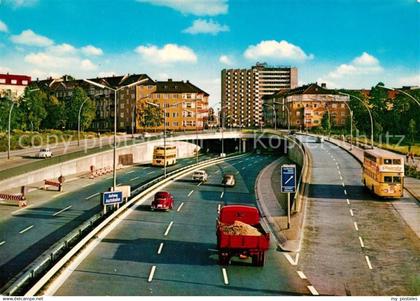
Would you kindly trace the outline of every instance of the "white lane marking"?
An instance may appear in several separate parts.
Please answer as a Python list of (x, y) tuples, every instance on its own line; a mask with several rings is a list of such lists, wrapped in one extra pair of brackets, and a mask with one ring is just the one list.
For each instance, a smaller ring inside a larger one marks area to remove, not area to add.
[(219, 213), (221, 208), (221, 204), (218, 204), (217, 212)]
[(162, 243), (164, 242), (160, 243), (157, 253), (159, 256), (161, 254), (164, 243)]
[(53, 198), (59, 197), (64, 195), (68, 193), (69, 192), (64, 192), (57, 194), (52, 197)]
[(219, 170), (218, 170), (214, 172), (217, 173), (215, 174), (219, 173)]
[(26, 228), (18, 232), (21, 234), (22, 234), (28, 231), (34, 227), (34, 225), (30, 225), (32, 226), (29, 226)]
[(226, 269), (224, 268), (222, 268), (222, 272), (224, 280), (224, 284), (227, 285), (229, 284), (227, 273)]
[(82, 188), (84, 188), (91, 185), (95, 184), (93, 181), (92, 183), (88, 183), (88, 184), (82, 186)]
[(6, 241), (1, 241), (0, 244), (0, 246), (6, 243)]
[(359, 236), (359, 239), (361, 247), (364, 248), (365, 247), (362, 237)]
[(351, 209), (349, 209), (351, 216), (354, 216), (353, 210)]
[(224, 192), (221, 192), (220, 198), (223, 198), (224, 194)]
[(130, 174), (135, 172), (135, 170), (130, 171), (126, 173), (129, 174)]
[(99, 195), (101, 193), (97, 192), (99, 193), (96, 193), (84, 199), (88, 200), (94, 197)]
[(358, 222), (354, 222), (354, 226), (356, 231), (359, 231), (357, 223)]
[(168, 226), (164, 234), (164, 236), (167, 236), (173, 224), (173, 221), (171, 221)]
[(156, 268), (156, 266), (152, 266), (148, 279), (148, 282), (152, 282), (153, 278)]
[(203, 183), (201, 182), (197, 184), (197, 188), (198, 187)]
[(239, 171), (237, 171), (236, 174), (239, 174)]
[(191, 190), (188, 195), (189, 198), (191, 195), (194, 191), (195, 190)]
[(310, 291), (312, 294), (313, 295), (319, 295), (319, 294), (315, 288), (311, 285), (312, 286), (307, 286), (307, 287)]
[(246, 168), (244, 167), (240, 168), (243, 170)]
[(73, 207), (72, 206), (72, 205), (69, 206), (53, 214), (53, 216), (56, 216), (61, 213)]
[(291, 265), (296, 266), (298, 263), (299, 257), (299, 253), (296, 254), (295, 260), (293, 260), (293, 259), (289, 254), (285, 253), (283, 253), (284, 255)]
[(345, 187), (345, 183), (343, 182), (342, 181), (342, 186)]
[(179, 212), (183, 206), (184, 204), (184, 202), (182, 202), (179, 206), (176, 211)]
[(106, 180), (113, 179), (112, 175), (111, 177), (106, 178)]
[(140, 178), (138, 175), (137, 177), (135, 177), (131, 179), (130, 180), (130, 181), (134, 181)]
[(307, 279), (307, 277), (305, 275), (302, 271), (297, 271), (298, 274), (301, 279)]
[(143, 167), (143, 169), (149, 169), (151, 167)]
[(344, 194), (347, 195), (347, 192), (345, 188), (344, 190)]
[(154, 173), (154, 171), (149, 172), (147, 173), (148, 175)]
[(368, 265), (369, 269), (372, 269), (372, 266), (370, 260), (368, 256), (365, 256), (366, 261)]
[(348, 205), (350, 205), (350, 203), (349, 199), (346, 199)]
[(339, 166), (337, 166), (337, 170), (339, 170)]

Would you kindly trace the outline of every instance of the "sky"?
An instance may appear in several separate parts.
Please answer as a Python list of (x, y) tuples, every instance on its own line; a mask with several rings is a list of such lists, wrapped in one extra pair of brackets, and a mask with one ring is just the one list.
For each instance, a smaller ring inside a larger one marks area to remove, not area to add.
[(315, 82), (325, 82), (329, 88), (369, 88), (382, 81), (387, 86), (420, 85), (420, 0), (198, 0), (0, 0), (0, 73), (26, 74), (41, 79), (51, 76), (56, 77), (66, 74), (81, 78), (139, 73), (145, 73), (155, 80), (188, 80), (210, 94), (210, 101), (213, 105), (220, 101), (220, 75), (223, 68), (249, 68), (257, 62), (264, 62), (274, 66), (294, 66), (298, 68), (299, 85)]

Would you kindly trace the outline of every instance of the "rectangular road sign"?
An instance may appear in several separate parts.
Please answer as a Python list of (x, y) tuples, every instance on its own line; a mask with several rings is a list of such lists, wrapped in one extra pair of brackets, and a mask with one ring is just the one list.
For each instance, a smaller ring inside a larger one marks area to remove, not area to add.
[(282, 165), (281, 168), (281, 192), (286, 193), (295, 193), (296, 189), (296, 165), (292, 164), (287, 164), (289, 165)]
[(123, 199), (123, 193), (120, 191), (113, 191), (111, 192), (105, 192), (104, 191), (102, 201), (103, 199), (103, 205), (109, 205), (122, 203)]

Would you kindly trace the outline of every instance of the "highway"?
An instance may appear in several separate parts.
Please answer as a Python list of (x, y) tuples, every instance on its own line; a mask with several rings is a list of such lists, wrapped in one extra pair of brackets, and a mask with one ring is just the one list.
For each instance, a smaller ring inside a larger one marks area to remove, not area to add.
[[(190, 175), (173, 182), (163, 190), (171, 192), (175, 198), (175, 208), (170, 212), (150, 212), (151, 199), (146, 200), (144, 204), (134, 207), (126, 218), (119, 220), (119, 224), (102, 239), (90, 253), (86, 251), (81, 254), (45, 293), (64, 296), (129, 295), (167, 296), (186, 295), (295, 295), (310, 294), (307, 281), (299, 276), (283, 254), (278, 251), (273, 238), (271, 246), (266, 256), (266, 263), (264, 267), (249, 266), (251, 262), (235, 261), (224, 270), (219, 266), (216, 246), (215, 223), (219, 206), (226, 204), (243, 204), (256, 205), (254, 188), (256, 177), (263, 167), (273, 161), (277, 157), (264, 155), (248, 155), (247, 157), (235, 159), (206, 168), (209, 178), (208, 183), (199, 184), (190, 180)], [(221, 184), (223, 173), (231, 173), (236, 176), (237, 184), (232, 188), (224, 188)]]
[(310, 185), (302, 247), (298, 267), (303, 270), (320, 294), (335, 295), (412, 295), (420, 269), (420, 246), (419, 239), (403, 220), (395, 208), (394, 204), (416, 203), (408, 193), (401, 200), (387, 200), (376, 198), (361, 185), (361, 164), (344, 150), (328, 142), (320, 144), (312, 143), (313, 138), (301, 138), (309, 149), (312, 157), (312, 177)]
[[(32, 195), (41, 200), (34, 203), (29, 202), (33, 206), (23, 209), (18, 209), (14, 206), (7, 206), (0, 203), (0, 288), (19, 272), (55, 243), (82, 223), (101, 210), (100, 201), (100, 192), (107, 191), (112, 184), (112, 173), (93, 180), (86, 178), (65, 184), (65, 193), (38, 190), (31, 193), (28, 197), (30, 201)], [(163, 168), (144, 165), (131, 167), (118, 172), (117, 183), (137, 187), (146, 182), (163, 174)], [(190, 165), (195, 162), (195, 158), (179, 159), (175, 166), (168, 167), (168, 172), (184, 166)], [(208, 159), (210, 156), (200, 156), (200, 160)]]

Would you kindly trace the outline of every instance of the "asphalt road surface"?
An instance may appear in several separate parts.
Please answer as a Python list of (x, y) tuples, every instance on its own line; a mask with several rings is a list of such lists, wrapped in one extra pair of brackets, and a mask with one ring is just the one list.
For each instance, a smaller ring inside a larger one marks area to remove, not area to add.
[[(151, 199), (137, 207), (101, 240), (91, 253), (86, 256), (75, 269), (70, 271), (63, 281), (58, 281), (46, 292), (49, 294), (75, 296), (112, 295), (158, 295), (162, 296), (191, 295), (294, 295), (311, 294), (307, 287), (307, 280), (301, 278), (282, 253), (277, 250), (273, 238), (271, 248), (267, 251), (265, 267), (250, 266), (250, 261), (233, 260), (224, 272), (218, 263), (215, 230), (218, 207), (224, 204), (242, 204), (255, 205), (255, 196), (254, 187), (256, 178), (260, 170), (276, 158), (272, 156), (258, 155), (249, 155), (248, 157), (240, 158), (206, 168), (209, 178), (208, 183), (202, 184), (192, 182), (189, 175), (172, 183), (164, 189), (171, 192), (175, 198), (174, 210), (170, 212), (150, 212)], [(221, 184), (223, 173), (235, 173), (237, 182), (234, 188), (224, 188)]]
[[(413, 295), (416, 285), (418, 293), (420, 284), (420, 240), (407, 225), (392, 205), (395, 201), (377, 198), (364, 189), (361, 183), (361, 166), (352, 156), (342, 149), (327, 142), (321, 144), (311, 143), (314, 138), (301, 138), (310, 149), (313, 161), (312, 176), (307, 207), (304, 236), (298, 267), (305, 271), (307, 277), (316, 288), (320, 294), (337, 295)], [(406, 192), (404, 198), (412, 198)]]
[[(53, 198), (48, 195), (53, 192), (38, 191), (34, 194), (40, 194), (47, 199), (26, 209), (17, 210), (13, 207), (0, 204), (0, 209), (2, 216), (0, 220), (0, 288), (4, 286), (8, 281), (55, 243), (82, 223), (101, 210), (100, 199), (100, 192), (107, 191), (112, 184), (112, 174), (97, 180), (78, 181), (76, 190), (61, 194), (54, 193)], [(135, 187), (163, 174), (163, 169), (159, 167), (153, 167), (145, 165), (132, 167), (118, 173), (117, 184), (123, 184)], [(168, 168), (168, 172), (184, 166), (190, 165), (195, 162), (195, 158), (179, 159), (177, 164)], [(200, 160), (208, 159), (208, 156), (200, 156)]]

